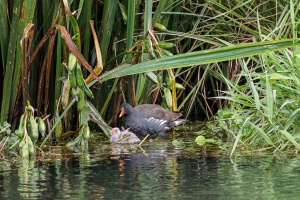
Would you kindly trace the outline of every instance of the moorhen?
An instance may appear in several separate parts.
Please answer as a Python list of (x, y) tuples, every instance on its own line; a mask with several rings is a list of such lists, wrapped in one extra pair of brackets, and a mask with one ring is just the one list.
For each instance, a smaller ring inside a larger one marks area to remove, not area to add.
[[(120, 131), (120, 129), (116, 127), (110, 131), (111, 135), (110, 139), (110, 143), (114, 143), (117, 142), (119, 143), (122, 144), (128, 144), (139, 143), (141, 140), (133, 133), (127, 130), (123, 131)], [(126, 138), (119, 142), (118, 142), (118, 141), (122, 139), (122, 138)]]
[[(146, 115), (142, 114), (146, 109), (142, 111), (138, 109), (134, 109), (131, 105), (127, 103), (123, 103), (121, 106), (121, 109), (119, 117), (123, 116), (124, 124), (125, 128), (130, 128), (130, 130), (136, 134), (141, 137), (144, 137), (150, 134), (150, 137), (166, 137), (166, 134), (171, 131), (176, 126), (180, 125), (186, 121), (188, 121), (184, 119), (179, 119), (172, 121), (171, 122), (171, 117), (169, 117), (170, 122), (166, 119), (162, 118), (162, 119), (151, 116), (151, 112)], [(169, 114), (164, 114), (167, 115)]]
[(142, 104), (135, 107), (133, 108), (138, 111), (139, 111), (142, 117), (147, 118), (153, 117), (158, 119), (162, 119), (168, 121), (168, 122), (172, 122), (176, 120), (182, 116), (182, 114), (173, 112), (164, 108), (159, 105), (155, 104)]

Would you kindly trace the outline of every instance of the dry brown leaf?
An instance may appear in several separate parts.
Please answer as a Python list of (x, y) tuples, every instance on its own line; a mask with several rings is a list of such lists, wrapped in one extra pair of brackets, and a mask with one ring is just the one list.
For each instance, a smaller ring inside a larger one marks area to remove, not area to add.
[(64, 40), (65, 43), (68, 48), (75, 56), (78, 60), (94, 77), (95, 78), (101, 83), (101, 80), (93, 70), (93, 69), (86, 60), (83, 56), (78, 50), (75, 44), (72, 40), (68, 32), (64, 26), (58, 25), (54, 25), (44, 36), (39, 43), (32, 56), (28, 66), (29, 69), (33, 62), (33, 61), (37, 55), (37, 54), (45, 42), (47, 41), (48, 37), (54, 34), (55, 34), (55, 30), (58, 29), (61, 31), (61, 36)]
[[(92, 20), (90, 20), (90, 24), (94, 40), (96, 52), (97, 62), (96, 68), (95, 66), (94, 71), (97, 75), (97, 76), (102, 72), (103, 68), (103, 64), (102, 59), (100, 46), (95, 29), (94, 28), (94, 21)], [(90, 83), (94, 78), (94, 77), (92, 74), (90, 75), (86, 78), (86, 83)]]

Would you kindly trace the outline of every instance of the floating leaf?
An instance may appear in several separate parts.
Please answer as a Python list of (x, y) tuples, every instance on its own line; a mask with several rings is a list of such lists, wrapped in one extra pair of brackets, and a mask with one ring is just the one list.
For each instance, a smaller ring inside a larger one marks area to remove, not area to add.
[(206, 138), (205, 137), (200, 135), (201, 136), (196, 137), (195, 141), (198, 145), (203, 146), (206, 142)]

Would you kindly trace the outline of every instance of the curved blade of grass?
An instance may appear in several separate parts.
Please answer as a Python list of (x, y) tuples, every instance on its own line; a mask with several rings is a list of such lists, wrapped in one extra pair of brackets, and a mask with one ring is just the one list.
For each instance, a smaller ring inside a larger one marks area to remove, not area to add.
[(76, 18), (77, 20), (80, 16), (83, 8), (84, 1), (86, 0), (80, 0), (78, 8), (78, 10)]
[(297, 142), (292, 135), (285, 130), (280, 130), (281, 133), (286, 137), (287, 137), (288, 140), (299, 150), (300, 150), (300, 146)]
[(169, 30), (165, 33), (161, 33), (159, 34), (170, 35), (179, 36), (183, 38), (189, 38), (201, 41), (207, 43), (217, 46), (221, 46), (221, 43), (216, 42), (210, 39), (208, 39), (204, 38), (207, 36), (201, 36), (187, 33), (181, 32), (171, 31)]
[[(213, 18), (220, 18), (218, 17), (223, 16), (228, 19), (225, 20), (227, 21), (232, 21), (237, 24), (238, 24), (240, 28), (248, 32), (257, 37), (259, 37), (259, 33), (254, 28), (250, 28), (250, 26), (246, 25), (239, 20), (236, 19), (242, 19), (245, 17), (234, 11), (241, 7), (250, 3), (252, 1), (250, 0), (246, 1), (245, 1), (240, 4), (237, 4), (235, 7), (231, 8), (227, 7), (223, 4), (216, 1), (210, 1), (207, 3), (215, 4), (216, 7), (223, 9), (221, 12), (219, 9), (215, 9), (215, 12), (219, 13), (219, 15), (217, 15)], [(260, 31), (261, 30), (265, 35), (268, 32), (265, 27), (261, 27)], [(232, 15), (236, 17), (231, 17)], [(213, 6), (211, 5), (211, 7), (215, 7)], [(226, 12), (223, 11), (224, 9)], [(230, 13), (231, 15), (228, 14)]]
[(260, 109), (261, 105), (261, 100), (260, 102), (259, 96), (253, 81), (247, 66), (248, 62), (245, 63), (244, 61), (240, 61), (241, 65), (243, 69), (246, 73), (247, 74), (246, 78), (248, 83), (250, 84), (252, 92), (254, 97), (255, 103), (257, 109)]
[(251, 126), (256, 129), (265, 140), (267, 143), (273, 146), (274, 146), (273, 142), (271, 140), (268, 136), (261, 128), (250, 122)]
[(77, 47), (79, 52), (81, 52), (81, 43), (80, 30), (77, 22), (73, 15), (69, 14), (68, 15), (68, 19), (69, 17), (72, 26), (71, 26), (73, 30), (74, 33), (72, 34), (76, 35), (76, 47)]
[(236, 148), (241, 136), (242, 136), (243, 128), (248, 121), (251, 117), (247, 117), (249, 118), (246, 118), (236, 137), (235, 140), (235, 141), (230, 154), (230, 156), (231, 158)]
[(251, 102), (240, 99), (238, 98), (240, 97), (234, 98), (236, 97), (225, 96), (221, 96), (219, 97), (215, 97), (215, 98), (228, 100), (234, 102), (238, 103), (240, 104), (251, 108), (255, 106), (251, 103)]
[[(90, 23), (91, 28), (94, 41), (95, 46), (95, 50), (96, 54), (97, 63), (94, 69), (94, 72), (98, 75), (102, 72), (103, 68), (103, 63), (101, 53), (100, 46), (96, 32), (94, 28), (94, 21), (91, 20)], [(89, 83), (94, 77), (91, 73), (86, 79), (86, 83)]]
[[(283, 40), (253, 43), (236, 45), (228, 47), (224, 47), (216, 49), (200, 51), (182, 54), (150, 61), (128, 66), (124, 66), (122, 65), (108, 72), (101, 75), (100, 77), (102, 81), (106, 81), (114, 78), (119, 77), (135, 74), (146, 72), (166, 69), (173, 68), (180, 68), (195, 65), (207, 64), (208, 63), (225, 61), (239, 58), (252, 56), (265, 53), (271, 52), (290, 47), (294, 45), (299, 45), (300, 41), (295, 41), (291, 39), (287, 39)], [(96, 82), (94, 80), (93, 84)]]
[[(300, 108), (298, 108), (294, 111), (293, 112), (288, 119), (285, 125), (284, 130), (288, 130), (291, 126), (295, 126), (293, 124), (298, 121), (299, 117)], [(296, 103), (298, 103), (297, 101)]]

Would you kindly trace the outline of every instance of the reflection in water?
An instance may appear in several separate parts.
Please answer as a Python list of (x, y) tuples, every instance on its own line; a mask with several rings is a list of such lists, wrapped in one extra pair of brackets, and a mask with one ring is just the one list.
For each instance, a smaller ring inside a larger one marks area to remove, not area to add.
[(111, 199), (237, 199), (296, 199), (299, 195), (300, 157), (290, 157), (292, 158), (271, 156), (257, 157), (238, 157), (231, 161), (225, 156), (207, 156), (200, 153), (190, 153), (165, 144), (156, 145), (152, 144), (141, 149), (134, 149), (127, 145), (115, 145), (111, 147), (97, 147), (89, 149), (89, 154), (85, 153), (62, 157), (49, 161), (32, 161), (14, 162), (0, 161), (0, 199), (98, 199), (102, 198)]

